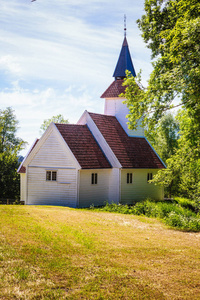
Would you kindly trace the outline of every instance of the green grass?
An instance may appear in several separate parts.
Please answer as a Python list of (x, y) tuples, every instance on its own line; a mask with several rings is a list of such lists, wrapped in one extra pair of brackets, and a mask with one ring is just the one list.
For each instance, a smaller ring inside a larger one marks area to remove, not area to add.
[(199, 233), (185, 232), (170, 230), (163, 224), (154, 218), (148, 218), (144, 216), (134, 216), (129, 214), (109, 213), (101, 211), (57, 207), (33, 206), (0, 206), (0, 299), (74, 299), (159, 299), (200, 299), (200, 287), (199, 283), (200, 271), (200, 238)]
[(90, 209), (101, 211), (113, 212), (117, 213), (139, 215), (144, 215), (150, 217), (157, 218), (161, 220), (167, 225), (174, 228), (186, 231), (190, 231), (199, 232), (200, 230), (200, 217), (199, 210), (200, 208), (198, 204), (189, 200), (184, 198), (177, 197), (172, 201), (156, 201), (148, 199), (140, 202), (138, 202), (131, 206), (118, 204), (113, 203), (111, 204), (106, 203), (106, 205), (100, 208), (90, 207)]

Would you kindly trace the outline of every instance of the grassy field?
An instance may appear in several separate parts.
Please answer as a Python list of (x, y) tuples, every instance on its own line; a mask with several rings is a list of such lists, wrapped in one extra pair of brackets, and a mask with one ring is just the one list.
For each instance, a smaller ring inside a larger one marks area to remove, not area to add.
[(200, 299), (200, 233), (183, 232), (169, 229), (157, 220), (139, 216), (83, 210), (78, 210), (59, 207), (11, 206), (0, 206), (0, 299), (119, 299)]

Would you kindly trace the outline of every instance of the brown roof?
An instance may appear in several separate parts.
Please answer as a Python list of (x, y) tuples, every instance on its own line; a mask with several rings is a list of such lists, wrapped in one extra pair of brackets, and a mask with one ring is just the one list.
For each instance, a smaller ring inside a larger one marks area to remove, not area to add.
[(121, 84), (125, 81), (122, 79), (117, 79), (119, 80), (115, 80), (106, 90), (102, 95), (101, 98), (113, 98), (118, 97), (121, 93), (125, 93), (126, 86), (124, 86)]
[[(23, 161), (20, 166), (20, 167), (17, 172), (20, 173), (26, 173), (26, 167), (23, 166)], [(27, 156), (29, 155), (36, 145), (38, 143), (39, 139), (36, 139), (34, 143), (28, 153)]]
[(102, 115), (93, 113), (89, 113), (95, 123), (107, 142), (117, 158), (121, 164), (123, 168), (148, 168), (157, 169), (165, 167), (159, 158), (149, 144), (145, 138), (141, 137), (142, 138), (134, 137), (129, 137), (121, 126), (116, 117), (112, 116)]
[(108, 168), (112, 168), (96, 141), (86, 125), (59, 124), (55, 124), (64, 139), (74, 155), (82, 168), (85, 169), (93, 169)]

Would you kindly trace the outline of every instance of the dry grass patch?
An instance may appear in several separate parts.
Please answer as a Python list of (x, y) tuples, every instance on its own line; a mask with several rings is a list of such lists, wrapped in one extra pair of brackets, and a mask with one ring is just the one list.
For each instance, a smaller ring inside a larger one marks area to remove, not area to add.
[(133, 216), (56, 207), (12, 206), (0, 206), (1, 219), (0, 226), (1, 237), (0, 242), (0, 291), (1, 299), (200, 299), (200, 234), (175, 231), (168, 229), (157, 220)]

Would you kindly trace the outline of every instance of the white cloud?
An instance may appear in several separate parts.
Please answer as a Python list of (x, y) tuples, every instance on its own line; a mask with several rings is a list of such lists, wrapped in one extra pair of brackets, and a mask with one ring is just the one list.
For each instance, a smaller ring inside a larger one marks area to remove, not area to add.
[[(16, 53), (22, 69), (23, 78), (40, 78), (61, 80), (64, 78), (71, 83), (76, 80), (84, 81), (86, 73), (92, 82), (96, 78), (102, 80), (103, 75), (111, 76), (114, 68), (121, 44), (123, 36), (123, 18), (124, 10), (128, 9), (130, 17), (127, 21), (129, 25), (128, 34), (130, 47), (135, 55), (142, 55), (141, 39), (135, 21), (141, 11), (141, 6), (135, 1), (124, 1), (123, 4), (119, 1), (93, 1), (89, 0), (81, 1), (56, 1), (56, 3), (45, 0), (35, 2), (30, 5), (24, 0), (22, 5), (20, 6), (18, 1), (14, 1), (8, 0), (8, 3), (1, 12), (0, 16), (6, 15), (7, 19), (3, 18), (5, 25), (0, 32), (0, 41), (6, 45), (10, 54)], [(105, 29), (106, 23), (99, 23), (104, 17), (110, 27)], [(111, 14), (105, 18), (104, 16), (105, 12)], [(115, 9), (115, 13), (113, 13), (113, 4)], [(115, 21), (111, 22), (112, 17)]]
[(11, 106), (14, 110), (17, 118), (20, 122), (19, 124), (20, 128), (17, 134), (31, 145), (35, 138), (39, 136), (39, 129), (43, 121), (55, 115), (61, 114), (72, 123), (76, 123), (86, 108), (89, 111), (103, 113), (103, 101), (97, 98), (89, 92), (86, 87), (69, 86), (66, 90), (61, 91), (57, 91), (50, 87), (41, 91), (38, 90), (32, 91), (22, 88), (18, 85), (9, 90), (0, 91), (1, 109), (5, 109), (7, 106)]
[(3, 70), (7, 72), (10, 72), (11, 74), (20, 76), (21, 72), (21, 68), (19, 63), (17, 57), (14, 57), (10, 55), (7, 55), (0, 57), (0, 70)]
[(103, 100), (99, 98), (112, 81), (112, 76), (119, 54), (123, 38), (123, 14), (127, 13), (127, 28), (128, 42), (136, 72), (143, 68), (143, 81), (147, 81), (151, 68), (149, 61), (150, 55), (143, 42), (135, 21), (141, 16), (143, 3), (137, 0), (101, 0), (38, 0), (32, 3), (28, 0), (2, 0), (1, 4), (0, 17), (0, 101), (1, 109), (11, 105), (15, 111), (21, 127), (18, 135), (31, 144), (38, 135), (40, 126), (43, 120), (61, 113), (73, 123), (77, 121), (85, 109), (103, 113)]

